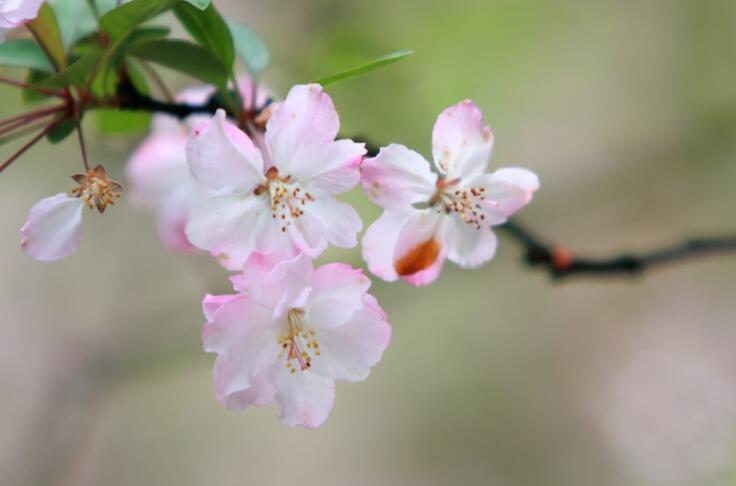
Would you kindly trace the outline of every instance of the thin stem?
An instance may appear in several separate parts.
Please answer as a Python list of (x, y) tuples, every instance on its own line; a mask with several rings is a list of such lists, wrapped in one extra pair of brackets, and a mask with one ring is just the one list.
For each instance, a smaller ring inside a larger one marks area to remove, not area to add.
[(2, 76), (0, 76), (0, 82), (14, 86), (22, 89), (26, 89), (36, 91), (45, 94), (49, 96), (54, 96), (62, 98), (65, 97), (63, 93), (51, 90), (45, 88), (35, 87), (25, 83)]
[(84, 168), (85, 167), (86, 172), (90, 170), (90, 166), (88, 160), (86, 146), (83, 134), (81, 123), (81, 115), (78, 104), (75, 106), (74, 118), (80, 146)]
[(62, 117), (48, 125), (48, 126), (24, 145), (15, 153), (0, 166), (0, 173), (2, 172), (9, 166), (29, 149), (44, 137), (67, 117)]
[(44, 116), (62, 111), (68, 107), (65, 105), (57, 105), (55, 106), (41, 109), (16, 115), (2, 120), (0, 120), (0, 127), (2, 127), (19, 121), (23, 121), (27, 119), (33, 119), (39, 116)]
[(59, 111), (54, 111), (52, 112), (44, 113), (22, 119), (10, 124), (5, 124), (0, 127), (0, 137), (8, 135), (17, 130), (25, 127), (37, 121), (46, 117), (55, 115)]

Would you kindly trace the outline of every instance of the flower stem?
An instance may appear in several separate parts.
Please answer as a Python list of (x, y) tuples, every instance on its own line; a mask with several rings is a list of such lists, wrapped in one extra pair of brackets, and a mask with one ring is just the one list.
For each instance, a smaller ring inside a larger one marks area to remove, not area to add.
[(0, 166), (0, 173), (3, 171), (22, 155), (45, 136), (66, 119), (66, 117), (61, 117), (51, 123), (24, 145)]

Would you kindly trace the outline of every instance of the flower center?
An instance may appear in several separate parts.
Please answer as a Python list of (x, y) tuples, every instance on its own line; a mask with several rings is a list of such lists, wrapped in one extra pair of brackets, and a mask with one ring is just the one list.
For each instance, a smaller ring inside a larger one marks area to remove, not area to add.
[(448, 214), (453, 213), (457, 214), (463, 221), (479, 229), (481, 228), (481, 224), (485, 219), (484, 212), (488, 206), (498, 207), (499, 203), (488, 198), (485, 193), (486, 189), (484, 187), (458, 188), (461, 179), (455, 179), (448, 181), (444, 178), (440, 177), (437, 182), (437, 191), (430, 201), (430, 205), (439, 212), (443, 210)]
[(295, 308), (288, 311), (281, 333), (277, 338), (277, 342), (280, 348), (278, 358), (286, 357), (286, 368), (294, 375), (297, 370), (304, 371), (311, 367), (312, 358), (320, 355), (319, 344), (316, 337), (316, 332), (312, 329), (307, 328), (304, 319), (304, 310)]
[(81, 198), (91, 210), (96, 207), (99, 212), (103, 213), (108, 205), (114, 205), (114, 199), (119, 198), (122, 192), (122, 186), (118, 183), (108, 178), (105, 169), (102, 165), (98, 166), (90, 170), (85, 174), (78, 174), (71, 177), (80, 185), (73, 189), (72, 194), (76, 197)]
[(307, 192), (302, 191), (300, 185), (289, 175), (281, 177), (275, 167), (270, 167), (266, 173), (266, 181), (264, 182), (255, 189), (255, 194), (258, 195), (267, 193), (269, 196), (273, 219), (280, 221), (281, 225), (281, 231), (285, 232), (290, 225), (292, 220), (301, 217), (304, 213), (304, 207), (307, 202), (311, 202), (315, 200), (313, 196)]

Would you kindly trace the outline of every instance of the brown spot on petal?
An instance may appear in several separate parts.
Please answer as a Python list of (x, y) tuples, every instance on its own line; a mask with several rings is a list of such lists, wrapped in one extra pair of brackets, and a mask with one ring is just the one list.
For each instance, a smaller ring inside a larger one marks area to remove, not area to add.
[(434, 238), (432, 238), (418, 245), (409, 251), (394, 263), (394, 267), (397, 273), (401, 276), (407, 276), (415, 274), (432, 266), (438, 258), (440, 251), (440, 246)]

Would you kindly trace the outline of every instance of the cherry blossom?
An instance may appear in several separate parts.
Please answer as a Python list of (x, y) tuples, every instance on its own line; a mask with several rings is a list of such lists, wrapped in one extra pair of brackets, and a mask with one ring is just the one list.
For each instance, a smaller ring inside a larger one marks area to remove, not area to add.
[(21, 25), (30, 20), (33, 20), (38, 14), (39, 9), (44, 0), (0, 0), (0, 42), (4, 41), (6, 32)]
[(364, 161), (362, 165), (362, 184), (369, 198), (384, 209), (383, 213), (367, 230), (362, 243), (363, 255), (372, 273), (385, 280), (392, 281), (401, 278), (414, 285), (427, 285), (437, 278), (447, 258), (465, 268), (476, 268), (493, 258), (496, 247), (496, 238), (490, 227), (500, 224), (530, 201), (539, 184), (537, 176), (528, 170), (520, 168), (503, 168), (489, 174), (485, 172), (492, 151), (493, 137), (490, 127), (484, 126), (482, 113), (472, 102), (466, 100), (444, 110), (434, 125), (432, 150), (435, 166), (440, 175), (433, 173), (428, 162), (419, 154), (401, 145), (395, 144), (382, 148), (377, 156)]
[[(126, 166), (126, 174), (131, 202), (137, 206), (153, 208), (157, 210), (159, 236), (165, 247), (170, 250), (182, 252), (194, 249), (186, 237), (185, 228), (192, 208), (213, 192), (193, 176), (187, 162), (185, 149), (188, 135), (193, 125), (208, 121), (208, 115), (191, 115), (183, 123), (171, 116), (158, 114), (154, 119), (152, 132), (133, 153)], [(269, 92), (261, 87), (254, 94), (255, 86), (248, 77), (243, 76), (238, 78), (238, 86), (246, 110), (256, 110), (265, 106), (268, 101)], [(194, 105), (203, 104), (216, 92), (213, 87), (204, 85), (191, 87), (184, 90), (177, 96), (177, 101)]]
[(68, 257), (76, 251), (79, 246), (83, 206), (87, 206), (91, 209), (96, 209), (101, 213), (120, 196), (122, 189), (120, 184), (108, 178), (104, 167), (99, 165), (85, 174), (76, 175), (72, 177), (79, 185), (72, 192), (72, 196), (62, 193), (42, 199), (31, 208), (27, 221), (21, 229), (21, 247), (28, 254), (39, 261), (55, 261)]
[(315, 258), (330, 244), (348, 248), (355, 246), (362, 222), (352, 207), (335, 199), (334, 195), (350, 190), (360, 181), (359, 165), (365, 152), (364, 145), (348, 140), (335, 140), (339, 127), (339, 119), (330, 97), (317, 85), (299, 85), (292, 88), (286, 98), (273, 112), (267, 123), (263, 140), (256, 140), (257, 147), (248, 135), (226, 120), (225, 112), (220, 109), (209, 122), (196, 126), (187, 145), (187, 157), (194, 176), (216, 193), (197, 205), (192, 211), (186, 230), (187, 238), (193, 245), (216, 254), (222, 265), (231, 270), (240, 270), (251, 253), (273, 251), (291, 255), (302, 253)]
[(245, 272), (232, 278), (237, 294), (220, 296), (207, 295), (203, 301), (203, 311), (207, 321), (203, 329), (203, 344), (206, 352), (218, 353), (213, 372), (217, 399), (228, 409), (244, 409), (252, 405), (264, 406), (276, 401), (283, 422), (315, 429), (324, 423), (333, 405), (336, 381), (360, 382), (366, 379), (371, 369), (380, 359), (390, 340), (391, 330), (386, 315), (371, 295), (367, 293), (371, 281), (360, 271), (342, 263), (326, 264), (313, 270), (311, 259), (302, 254), (274, 265), (270, 254), (252, 253), (247, 262)]

